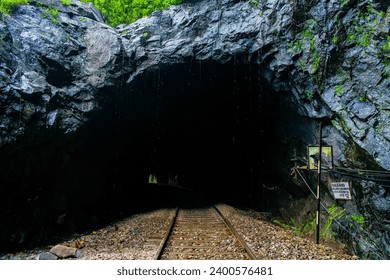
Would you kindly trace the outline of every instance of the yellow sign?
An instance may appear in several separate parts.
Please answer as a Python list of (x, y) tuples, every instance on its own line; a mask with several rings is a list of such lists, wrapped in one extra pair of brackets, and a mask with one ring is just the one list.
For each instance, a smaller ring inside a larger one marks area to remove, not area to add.
[[(321, 148), (322, 152), (321, 165), (322, 165), (321, 169), (332, 169), (333, 167), (333, 157), (332, 146), (322, 146)], [(309, 146), (308, 149), (308, 166), (309, 170), (318, 170), (319, 151), (319, 147), (317, 146)]]

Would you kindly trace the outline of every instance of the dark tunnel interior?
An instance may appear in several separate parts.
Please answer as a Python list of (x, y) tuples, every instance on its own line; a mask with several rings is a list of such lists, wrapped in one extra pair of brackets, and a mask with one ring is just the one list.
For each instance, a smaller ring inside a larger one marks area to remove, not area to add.
[(98, 225), (104, 224), (123, 216), (160, 207), (176, 205), (178, 195), (175, 188), (157, 186), (148, 182), (152, 175), (156, 176), (158, 183), (178, 185), (192, 190), (215, 202), (220, 201), (236, 206), (248, 207), (268, 212), (274, 192), (262, 187), (279, 181), (278, 160), (284, 157), (277, 134), (277, 124), (280, 120), (282, 111), (279, 96), (262, 78), (261, 68), (243, 58), (237, 58), (224, 64), (208, 61), (190, 61), (177, 65), (160, 65), (155, 69), (149, 69), (128, 84), (125, 78), (119, 80), (117, 85), (100, 93), (102, 110), (92, 115), (89, 122), (75, 134), (65, 137), (59, 129), (39, 131), (12, 145), (1, 155), (2, 173), (0, 181), (7, 184), (1, 188), (1, 240), (11, 241), (9, 249), (26, 243), (31, 245), (41, 242), (53, 232), (79, 232)]
[(160, 66), (154, 70), (149, 70), (132, 81), (130, 88), (121, 87), (102, 113), (92, 124), (87, 143), (90, 154), (101, 153), (98, 160), (107, 167), (103, 171), (112, 182), (106, 185), (115, 185), (117, 189), (115, 196), (132, 195), (138, 192), (138, 185), (144, 185), (151, 175), (156, 176), (158, 183), (174, 183), (202, 193), (212, 200), (220, 200), (237, 205), (248, 206), (260, 209), (265, 207), (266, 194), (261, 186), (272, 177), (271, 151), (276, 144), (274, 126), (279, 114), (277, 95), (271, 89), (261, 78), (261, 70), (255, 64), (233, 61), (223, 64), (212, 62), (189, 61), (180, 65), (170, 66)]

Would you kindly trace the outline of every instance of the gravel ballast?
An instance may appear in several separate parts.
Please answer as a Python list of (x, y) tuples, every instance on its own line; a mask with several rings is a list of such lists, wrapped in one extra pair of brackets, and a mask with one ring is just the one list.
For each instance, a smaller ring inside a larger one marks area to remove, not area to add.
[[(160, 209), (155, 211), (134, 215), (123, 219), (98, 230), (77, 237), (58, 244), (42, 248), (10, 254), (2, 255), (0, 259), (39, 259), (39, 255), (50, 251), (55, 245), (61, 245), (77, 249), (77, 255), (71, 257), (83, 260), (148, 260), (153, 259), (164, 235), (166, 229), (176, 209)], [(346, 260), (355, 259), (357, 257), (346, 254), (341, 247), (318, 245), (311, 239), (298, 236), (291, 230), (285, 229), (275, 225), (270, 222), (260, 214), (251, 210), (242, 210), (223, 204), (218, 204), (217, 207), (230, 222), (252, 250), (258, 259), (270, 259), (283, 260), (292, 259), (309, 260), (313, 259), (322, 260)]]

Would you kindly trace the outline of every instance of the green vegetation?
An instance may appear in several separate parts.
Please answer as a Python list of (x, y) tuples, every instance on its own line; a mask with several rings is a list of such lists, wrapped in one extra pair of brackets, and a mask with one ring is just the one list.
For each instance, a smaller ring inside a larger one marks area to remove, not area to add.
[(314, 93), (308, 90), (307, 91), (306, 89), (305, 94), (308, 100), (312, 100), (314, 96)]
[(306, 220), (301, 224), (298, 223), (294, 218), (290, 218), (290, 221), (288, 221), (288, 224), (277, 219), (272, 220), (273, 223), (285, 229), (287, 229), (291, 230), (297, 235), (313, 234), (315, 233), (316, 225), (316, 217), (314, 216)]
[[(390, 36), (384, 33), (382, 26), (384, 21), (389, 19), (389, 15), (384, 11), (378, 11), (376, 5), (372, 0), (368, 0), (365, 4), (359, 7), (357, 11), (353, 16), (349, 27), (340, 24), (339, 28), (333, 30), (337, 32), (329, 32), (326, 36), (329, 42), (338, 48), (341, 54), (346, 47), (359, 47), (363, 50), (358, 53), (364, 55), (369, 54), (378, 58), (384, 66), (382, 76), (386, 78), (390, 77)], [(341, 56), (334, 55), (327, 52), (327, 47), (321, 39), (320, 33), (322, 28), (314, 18), (305, 21), (303, 27), (300, 27), (294, 39), (289, 43), (289, 51), (294, 56), (299, 55), (297, 62), (299, 70), (303, 72), (304, 76), (310, 77), (306, 81), (306, 88), (311, 90), (302, 93), (307, 99), (311, 99), (310, 91), (321, 93), (324, 87), (325, 76), (338, 68), (333, 66), (341, 61)], [(344, 84), (344, 80), (340, 80), (335, 90), (337, 97), (346, 91)], [(339, 5), (344, 8), (354, 2), (348, 0), (339, 0)], [(367, 96), (357, 95), (360, 101), (366, 101)], [(330, 55), (333, 60), (331, 64), (326, 64)]]
[(258, 7), (259, 3), (259, 0), (249, 0), (249, 4), (254, 7)]
[(363, 216), (362, 215), (352, 214), (351, 215), (351, 219), (355, 221), (358, 225), (364, 228), (365, 226), (365, 220)]
[(12, 10), (16, 7), (20, 5), (27, 4), (28, 4), (28, 0), (1, 0), (0, 3), (0, 11), (1, 13), (10, 14)]
[[(354, 214), (346, 214), (346, 209), (340, 208), (336, 204), (332, 204), (327, 210), (329, 214), (328, 214), (324, 224), (321, 226), (321, 230), (320, 235), (327, 240), (331, 241), (334, 240), (335, 234), (332, 230), (332, 226), (335, 220), (341, 221), (339, 220), (345, 219), (353, 227), (354, 223), (364, 228), (366, 224), (364, 217), (362, 215)], [(273, 224), (277, 225), (285, 229), (291, 230), (297, 235), (314, 235), (316, 231), (316, 216), (317, 215), (313, 214), (305, 220), (300, 223), (293, 218), (291, 218), (287, 221), (281, 221), (277, 219), (272, 220)]]
[(348, 44), (355, 44), (365, 49), (372, 44), (376, 45), (376, 41), (375, 37), (378, 30), (379, 25), (380, 21), (384, 18), (386, 14), (384, 11), (380, 11), (376, 10), (374, 6), (372, 1), (369, 2), (365, 9), (361, 11), (357, 14), (353, 20), (353, 24), (349, 31), (347, 35), (347, 40), (346, 40)]
[(301, 40), (297, 40), (293, 42), (294, 43), (289, 44), (289, 50), (293, 52), (298, 52), (298, 53), (302, 52), (303, 48), (303, 44)]
[(307, 234), (314, 233), (316, 228), (316, 217), (314, 216), (311, 218), (310, 218), (303, 222), (303, 223), (300, 228), (300, 234), (302, 235)]
[(57, 17), (59, 12), (58, 9), (52, 8), (48, 8), (49, 13), (52, 15), (52, 19), (53, 21), (57, 21)]
[(70, 6), (72, 4), (72, 0), (61, 0), (61, 3), (65, 6)]
[(387, 36), (387, 40), (383, 46), (382, 47), (382, 51), (386, 52), (390, 52), (390, 36)]
[(57, 18), (59, 12), (58, 9), (52, 8), (45, 8), (43, 11), (43, 17), (46, 18), (51, 18), (52, 22), (56, 23), (60, 23), (59, 22)]
[(167, 8), (172, 5), (182, 4), (183, 0), (80, 0), (83, 2), (91, 2), (104, 14), (107, 19), (109, 24), (113, 26), (126, 23), (130, 23), (140, 18), (148, 16), (155, 10), (162, 10)]
[(335, 45), (338, 44), (339, 40), (339, 39), (336, 35), (332, 37), (332, 41)]
[(336, 95), (339, 96), (343, 93), (343, 86), (341, 85), (336, 85), (335, 89), (336, 91)]
[(342, 7), (348, 4), (350, 0), (340, 0), (340, 4)]
[(329, 239), (333, 236), (328, 236), (332, 233), (331, 228), (332, 224), (335, 219), (338, 220), (345, 217), (345, 215), (346, 209), (339, 209), (337, 205), (333, 204), (328, 210), (328, 211), (330, 214), (327, 219), (323, 228), (322, 227), (321, 235), (324, 237), (328, 237)]
[(148, 183), (153, 184), (157, 184), (158, 182), (157, 183), (157, 178), (154, 174), (150, 174), (149, 178)]
[(271, 221), (274, 223), (274, 224), (279, 226), (285, 229), (289, 229), (293, 228), (289, 225), (277, 219), (275, 219)]
[[(319, 48), (318, 35), (318, 24), (315, 19), (311, 19), (307, 21), (303, 30), (299, 35), (296, 40), (292, 42), (289, 46), (289, 51), (295, 53), (300, 53), (301, 57), (299, 60), (299, 67), (301, 71), (309, 73), (311, 79), (310, 81), (317, 89), (321, 89), (323, 85), (322, 76), (318, 73), (323, 63), (323, 59), (320, 55), (321, 52)], [(312, 94), (310, 98), (306, 92), (306, 96), (310, 99), (312, 98)]]

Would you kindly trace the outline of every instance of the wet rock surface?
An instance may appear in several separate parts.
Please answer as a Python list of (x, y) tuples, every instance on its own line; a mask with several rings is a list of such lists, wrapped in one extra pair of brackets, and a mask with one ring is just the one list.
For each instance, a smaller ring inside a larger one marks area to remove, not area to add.
[[(138, 76), (151, 70), (185, 63), (190, 60), (224, 63), (237, 59), (245, 63), (262, 65), (261, 75), (278, 94), (281, 101), (298, 113), (300, 121), (281, 133), (281, 138), (292, 134), (305, 145), (315, 143), (316, 124), (324, 118), (331, 118), (333, 126), (328, 126), (327, 143), (336, 147), (335, 164), (340, 166), (390, 169), (389, 95), (390, 83), (388, 65), (390, 54), (384, 47), (390, 28), (390, 4), (375, 0), (372, 9), (367, 1), (343, 5), (338, 1), (308, 1), (268, 0), (252, 6), (248, 1), (216, 0), (212, 1), (199, 1), (173, 7), (166, 11), (156, 11), (152, 16), (133, 23), (112, 28), (104, 24), (102, 15), (91, 5), (75, 1), (68, 7), (56, 1), (42, 1), (40, 5), (33, 1), (29, 5), (17, 7), (11, 16), (1, 15), (0, 22), (0, 134), (1, 161), (0, 194), (2, 198), (1, 219), (4, 223), (1, 240), (12, 247), (26, 242), (41, 224), (51, 224), (69, 208), (78, 209), (85, 207), (76, 190), (86, 182), (75, 183), (69, 178), (64, 179), (64, 170), (80, 170), (74, 163), (74, 147), (89, 140), (77, 136), (105, 107), (114, 102), (116, 94), (124, 94)], [(388, 187), (360, 182), (356, 192), (359, 211), (374, 221), (368, 228), (376, 240), (389, 253), (389, 239), (380, 233), (388, 230)], [(79, 221), (67, 221), (66, 227), (70, 229), (86, 220), (94, 220), (94, 213), (87, 212)], [(87, 190), (85, 196), (96, 204), (103, 192)], [(24, 201), (17, 208), (19, 219), (7, 213), (16, 202)], [(58, 9), (60, 13), (54, 18), (44, 9), (49, 6)], [(46, 209), (47, 194), (56, 206)], [(98, 177), (96, 191), (106, 183)], [(46, 220), (38, 217), (46, 216), (46, 210), (55, 216)], [(67, 200), (61, 192), (72, 193), (73, 197)], [(311, 119), (310, 126), (304, 126), (304, 119)], [(97, 173), (85, 167), (83, 173)], [(368, 38), (364, 42), (355, 38)]]

